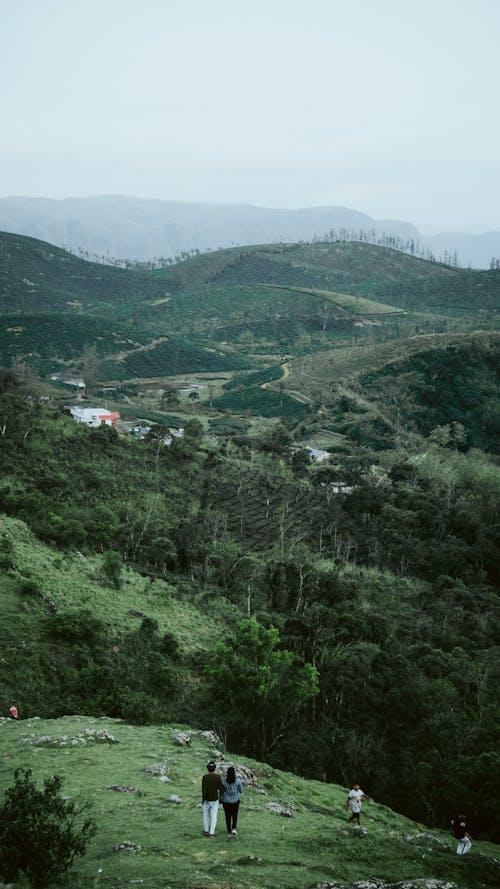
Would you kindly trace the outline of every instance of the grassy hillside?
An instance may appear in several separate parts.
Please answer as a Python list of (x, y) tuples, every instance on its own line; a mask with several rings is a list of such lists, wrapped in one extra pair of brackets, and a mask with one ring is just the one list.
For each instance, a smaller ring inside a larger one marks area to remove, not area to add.
[[(466, 447), (457, 429), (439, 429), (439, 440), (427, 439), (395, 417), (383, 421), (383, 401), (360, 376), (348, 392), (344, 381), (333, 401), (294, 426), (295, 434), (331, 434), (331, 460), (313, 465), (304, 449), (291, 448), (291, 431), (279, 425), (248, 438), (243, 427), (227, 438), (203, 439), (198, 425), (186, 426), (186, 436), (164, 448), (155, 430), (142, 442), (109, 430), (83, 428), (20, 391), (7, 389), (0, 398), (1, 508), (6, 515), (0, 528), (0, 586), (4, 608), (3, 708), (14, 694), (24, 714), (52, 717), (81, 712), (145, 721), (196, 721), (208, 711), (231, 739), (231, 748), (315, 778), (343, 781), (360, 768), (375, 794), (406, 814), (437, 824), (465, 797), (479, 830), (498, 836), (498, 808), (484, 798), (483, 781), (493, 782), (499, 762), (494, 753), (498, 715), (495, 641), (498, 609), (498, 549), (496, 539), (498, 469), (494, 459)], [(262, 699), (243, 704), (237, 720), (230, 700), (244, 701), (262, 684), (244, 680), (233, 689), (229, 681), (248, 674), (238, 662), (216, 681), (205, 670), (222, 649), (245, 661), (241, 620), (257, 620), (264, 635), (274, 626), (280, 642), (272, 663), (284, 658), (292, 671)], [(317, 701), (297, 697), (296, 674), (310, 665), (319, 669)], [(488, 367), (476, 345), (471, 371), (487, 395)], [(249, 387), (270, 386), (276, 372), (249, 377)], [(466, 733), (468, 745), (457, 754), (456, 739)], [(260, 713), (252, 733), (244, 721)], [(447, 794), (435, 791), (444, 774)]]
[(373, 299), (414, 311), (431, 310), (454, 310), (465, 313), (483, 308), (494, 308), (498, 312), (498, 299), (500, 291), (500, 272), (457, 269), (438, 263), (420, 259), (393, 249), (359, 242), (321, 243), (285, 245), (264, 245), (257, 247), (233, 248), (189, 259), (175, 267), (182, 281), (194, 281), (221, 285), (229, 283), (249, 284), (254, 283), (278, 284), (340, 292)]
[(479, 332), (468, 335), (439, 335), (419, 336), (377, 344), (362, 344), (303, 357), (287, 364), (285, 377), (268, 385), (292, 394), (298, 391), (324, 405), (328, 405), (336, 422), (335, 427), (338, 432), (346, 432), (345, 421), (348, 414), (363, 415), (365, 423), (379, 417), (391, 426), (422, 432), (427, 435), (436, 427), (452, 423), (461, 423), (467, 431), (467, 444), (493, 451), (498, 450), (499, 424), (497, 399), (500, 338), (496, 333)]
[(30, 313), (43, 311), (98, 312), (114, 311), (125, 303), (139, 303), (146, 299), (165, 297), (171, 283), (175, 282), (174, 276), (160, 281), (141, 271), (127, 270), (86, 261), (48, 243), (23, 236), (0, 232), (0, 311), (5, 312), (20, 311)]
[[(361, 887), (420, 889), (481, 889), (500, 885), (500, 869), (495, 846), (474, 841), (471, 854), (462, 859), (455, 855), (455, 843), (448, 833), (424, 828), (391, 811), (378, 800), (364, 804), (361, 829), (348, 825), (345, 810), (347, 788), (302, 779), (259, 762), (232, 755), (215, 736), (174, 724), (137, 728), (113, 719), (76, 716), (50, 720), (28, 719), (17, 722), (0, 719), (1, 790), (11, 783), (15, 767), (30, 767), (37, 782), (57, 772), (64, 778), (63, 792), (71, 798), (91, 798), (98, 831), (84, 859), (80, 859), (63, 885), (72, 889), (138, 883), (152, 887), (178, 889), (267, 889), (271, 887), (334, 887), (338, 889)], [(221, 772), (232, 762), (242, 774), (245, 787), (240, 807), (238, 837), (227, 836), (221, 807), (215, 840), (202, 837), (201, 778), (210, 757), (216, 757)], [(175, 741), (180, 732), (186, 734), (190, 743), (180, 746)]]
[[(62, 553), (41, 543), (24, 523), (3, 515), (0, 521), (0, 544), (6, 537), (14, 543), (10, 558), (12, 567), (7, 571), (0, 569), (0, 640), (2, 647), (2, 711), (7, 711), (9, 698), (16, 699), (21, 710), (32, 715), (38, 711), (60, 716), (65, 706), (74, 711), (97, 694), (100, 699), (96, 712), (105, 712), (111, 701), (113, 708), (126, 706), (124, 694), (135, 700), (137, 680), (141, 689), (147, 676), (147, 660), (150, 655), (157, 661), (152, 666), (161, 678), (155, 710), (180, 714), (190, 712), (192, 691), (190, 676), (198, 671), (196, 664), (199, 654), (219, 640), (239, 615), (230, 603), (213, 603), (208, 617), (204, 598), (184, 579), (177, 584), (139, 574), (130, 568), (123, 572), (120, 585), (116, 586), (107, 575), (103, 556), (72, 552)], [(131, 645), (139, 658), (141, 675), (135, 678), (120, 667), (121, 653), (126, 657)], [(154, 718), (154, 709), (142, 690), (142, 705), (150, 718)], [(146, 623), (152, 632), (150, 641), (141, 648)]]
[[(35, 239), (0, 232), (0, 310), (6, 318), (1, 346), (3, 364), (25, 361), (43, 374), (66, 367), (76, 371), (83, 351), (92, 343), (108, 362), (100, 367), (101, 381), (151, 377), (274, 364), (278, 356), (314, 353), (333, 343), (363, 338), (393, 339), (416, 325), (431, 331), (453, 327), (481, 311), (485, 324), (495, 326), (500, 290), (500, 274), (494, 271), (471, 272), (424, 261), (388, 248), (362, 243), (324, 243), (233, 248), (190, 257), (165, 270), (125, 269), (89, 262)], [(169, 345), (157, 345), (170, 337), (176, 341)], [(414, 319), (404, 316), (408, 312), (417, 313)]]
[[(199, 596), (198, 603), (164, 580), (143, 576), (130, 568), (126, 571), (122, 585), (117, 589), (106, 580), (102, 556), (84, 556), (77, 552), (62, 553), (41, 543), (23, 522), (2, 514), (0, 528), (14, 539), (13, 563), (16, 567), (11, 573), (1, 575), (1, 609), (8, 608), (3, 614), (0, 632), (2, 641), (15, 646), (15, 640), (20, 638), (34, 645), (41, 644), (41, 628), (45, 616), (57, 612), (87, 608), (104, 623), (111, 635), (136, 628), (142, 614), (158, 622), (160, 631), (173, 633), (182, 650), (189, 652), (205, 649), (210, 639), (222, 637), (221, 615), (216, 606), (207, 617), (203, 597)], [(9, 676), (4, 676), (2, 695), (5, 699), (16, 693), (22, 701), (22, 689), (9, 686)], [(28, 580), (36, 593), (23, 591), (22, 582)]]

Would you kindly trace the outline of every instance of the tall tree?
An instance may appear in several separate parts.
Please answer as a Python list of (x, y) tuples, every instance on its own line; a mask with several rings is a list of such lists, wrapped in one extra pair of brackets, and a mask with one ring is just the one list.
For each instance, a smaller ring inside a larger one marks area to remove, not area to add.
[(218, 643), (207, 672), (211, 697), (232, 745), (236, 744), (248, 754), (262, 757), (271, 750), (283, 735), (290, 723), (319, 691), (317, 670), (310, 663), (302, 664), (292, 652), (279, 647), (279, 631), (273, 626), (266, 628), (253, 617), (241, 622), (235, 638), (226, 643)]

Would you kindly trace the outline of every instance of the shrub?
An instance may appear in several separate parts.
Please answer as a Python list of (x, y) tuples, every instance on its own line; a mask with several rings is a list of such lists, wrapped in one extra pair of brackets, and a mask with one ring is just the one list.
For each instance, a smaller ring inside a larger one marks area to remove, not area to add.
[(59, 638), (71, 643), (72, 645), (83, 644), (99, 648), (106, 637), (106, 628), (100, 619), (94, 616), (90, 610), (84, 608), (64, 611), (50, 617), (47, 621), (47, 630), (51, 636)]
[(104, 553), (103, 558), (103, 573), (107, 582), (116, 589), (120, 589), (123, 567), (123, 563), (120, 555), (115, 551), (111, 550)]
[(7, 570), (12, 568), (15, 566), (14, 557), (14, 546), (11, 538), (7, 532), (3, 531), (0, 534), (0, 568)]
[(21, 872), (35, 888), (44, 887), (61, 878), (71, 866), (75, 858), (84, 855), (89, 842), (96, 832), (95, 822), (90, 818), (85, 818), (80, 829), (75, 825), (79, 818), (91, 805), (86, 801), (79, 806), (73, 801), (69, 801), (60, 796), (62, 780), (58, 774), (44, 780), (44, 790), (38, 790), (32, 778), (31, 769), (23, 768), (14, 772), (15, 783), (6, 791), (4, 803), (0, 810), (0, 876), (6, 882), (15, 881)]
[(21, 582), (19, 589), (20, 595), (28, 597), (43, 597), (42, 591), (36, 582), (30, 579), (26, 579)]

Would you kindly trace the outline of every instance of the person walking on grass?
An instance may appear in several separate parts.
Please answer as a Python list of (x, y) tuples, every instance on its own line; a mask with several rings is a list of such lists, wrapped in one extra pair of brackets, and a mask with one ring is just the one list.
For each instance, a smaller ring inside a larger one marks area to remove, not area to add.
[(356, 822), (358, 827), (360, 827), (360, 821), (361, 805), (362, 799), (371, 800), (371, 798), (361, 790), (360, 786), (356, 781), (353, 786), (347, 797), (346, 806), (346, 813), (350, 808), (351, 812), (351, 815), (348, 820), (349, 823)]
[(451, 821), (452, 831), (454, 836), (457, 841), (456, 855), (464, 855), (469, 853), (471, 848), (471, 838), (467, 831), (466, 815), (462, 813)]
[(221, 799), (225, 814), (227, 831), (229, 835), (237, 835), (237, 824), (240, 796), (243, 791), (243, 787), (240, 779), (236, 777), (234, 766), (229, 766), (226, 775), (225, 779), (222, 779), (222, 792)]
[(219, 803), (222, 790), (222, 783), (220, 775), (216, 774), (216, 763), (210, 760), (207, 765), (207, 771), (202, 779), (202, 797), (203, 819), (203, 836), (208, 837), (214, 837), (216, 827)]

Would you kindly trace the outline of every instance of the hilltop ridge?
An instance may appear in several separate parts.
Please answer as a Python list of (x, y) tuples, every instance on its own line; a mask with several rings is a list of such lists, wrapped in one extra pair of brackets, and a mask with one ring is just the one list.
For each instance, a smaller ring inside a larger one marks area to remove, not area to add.
[(378, 219), (358, 210), (335, 206), (325, 206), (284, 209), (261, 207), (245, 204), (216, 204), (133, 198), (121, 195), (102, 195), (97, 197), (54, 199), (16, 196), (0, 198), (0, 228), (49, 241), (61, 246), (124, 259), (143, 260), (176, 255), (194, 249), (202, 250), (266, 242), (289, 242), (322, 238), (333, 229), (353, 232), (370, 231), (376, 236), (390, 235), (418, 242), (422, 249), (430, 250), (436, 257), (457, 253), (462, 265), (483, 268), (489, 267), (491, 257), (500, 257), (500, 232), (488, 231), (481, 234), (447, 231), (428, 236), (420, 234), (416, 226), (409, 221)]
[(0, 198), (0, 228), (50, 241), (64, 247), (79, 248), (101, 255), (109, 255), (124, 259), (149, 260), (159, 256), (172, 257), (184, 251), (216, 249), (237, 244), (306, 240), (323, 236), (333, 228), (356, 229), (373, 229), (379, 233), (388, 232), (407, 238), (418, 236), (415, 227), (408, 223), (397, 221), (379, 221), (362, 212), (342, 207), (316, 207), (293, 210), (258, 207), (247, 204), (216, 204), (146, 199), (118, 195), (56, 200), (44, 198), (16, 197)]

